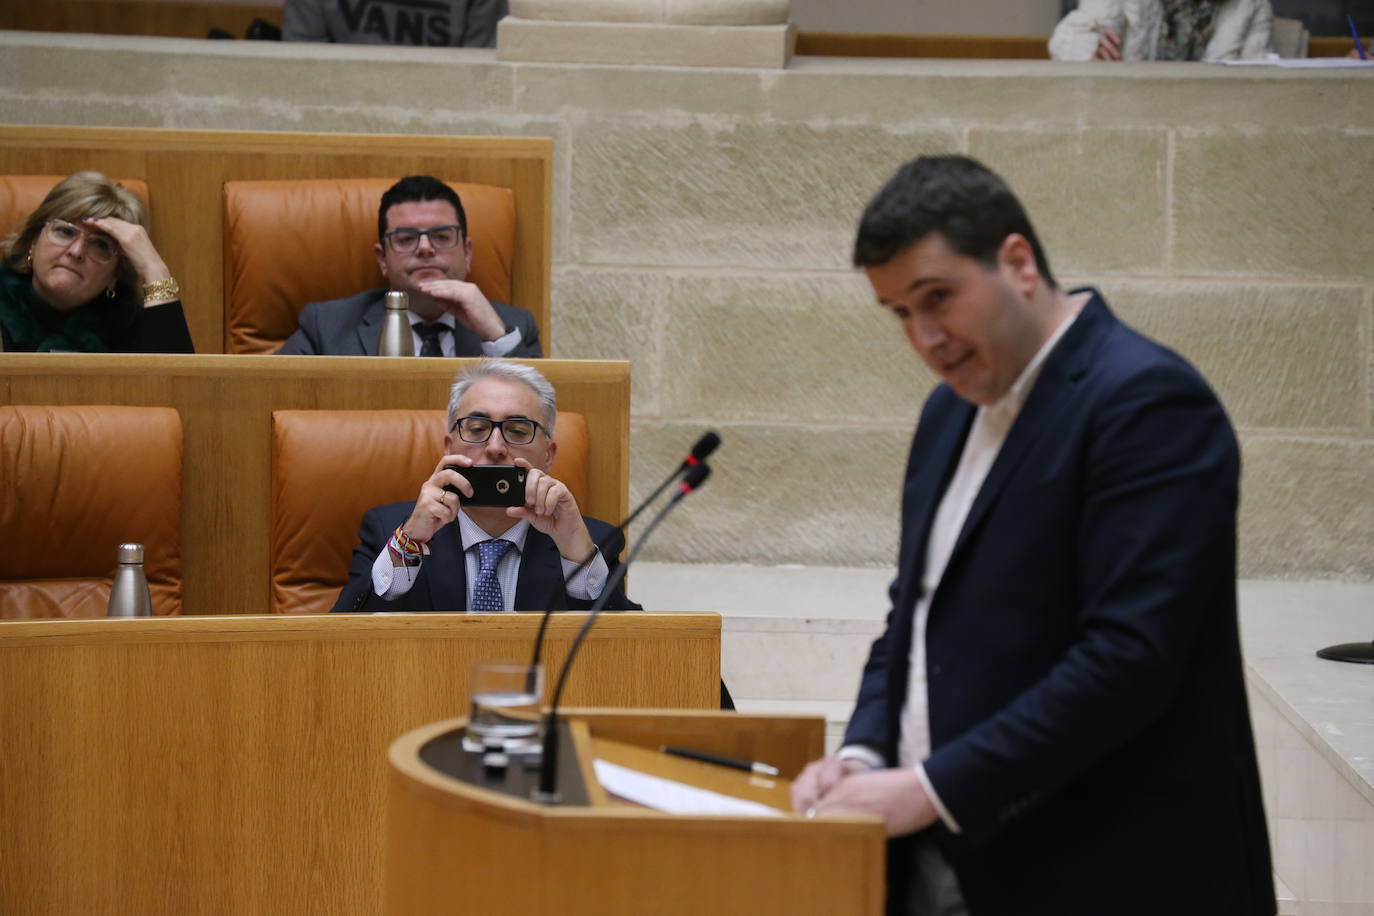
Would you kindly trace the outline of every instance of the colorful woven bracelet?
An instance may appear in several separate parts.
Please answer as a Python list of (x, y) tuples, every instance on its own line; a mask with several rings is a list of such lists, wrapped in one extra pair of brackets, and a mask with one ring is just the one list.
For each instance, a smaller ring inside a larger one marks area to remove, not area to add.
[(406, 566), (419, 566), (428, 552), (427, 548), (405, 534), (399, 525), (389, 540), (387, 547), (392, 556)]
[(422, 558), (408, 557), (400, 551), (394, 537), (388, 540), (386, 547), (387, 552), (391, 559), (393, 566), (400, 566), (415, 567), (419, 566)]
[(409, 556), (422, 557), (425, 552), (422, 545), (404, 533), (403, 526), (398, 526), (393, 533), (393, 538), (401, 552)]

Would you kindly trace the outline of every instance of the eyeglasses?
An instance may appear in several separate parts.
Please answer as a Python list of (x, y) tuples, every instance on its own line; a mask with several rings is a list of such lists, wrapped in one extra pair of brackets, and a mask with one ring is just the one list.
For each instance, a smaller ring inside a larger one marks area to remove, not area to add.
[(67, 248), (84, 238), (83, 249), (95, 262), (110, 263), (118, 256), (118, 249), (114, 241), (103, 235), (87, 232), (73, 223), (60, 219), (51, 219), (45, 225), (45, 233), (50, 242), (63, 248)]
[(407, 227), (398, 228), (385, 233), (384, 237), (396, 253), (407, 253), (417, 250), (421, 237), (428, 237), (431, 247), (438, 251), (454, 248), (462, 240), (462, 228), (457, 225), (443, 225), (424, 230)]
[(524, 445), (532, 442), (537, 430), (543, 430), (548, 437), (548, 430), (535, 420), (525, 417), (511, 417), (504, 420), (498, 420), (481, 416), (466, 416), (456, 420), (450, 430), (456, 429), (464, 442), (478, 444), (487, 442), (494, 428), (500, 428), (504, 441), (511, 445)]

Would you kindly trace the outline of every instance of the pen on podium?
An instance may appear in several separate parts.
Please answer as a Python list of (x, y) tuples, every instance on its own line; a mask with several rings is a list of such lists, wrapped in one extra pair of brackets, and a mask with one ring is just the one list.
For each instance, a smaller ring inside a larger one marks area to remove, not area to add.
[(1361, 60), (1368, 60), (1368, 56), (1365, 51), (1363, 43), (1357, 31), (1352, 14), (1347, 13), (1347, 22), (1354, 41), (1356, 49)]
[(755, 761), (741, 760), (711, 753), (684, 748), (662, 745), (658, 750), (667, 754), (714, 764), (766, 776), (778, 776), (780, 772), (777, 768), (767, 764)]

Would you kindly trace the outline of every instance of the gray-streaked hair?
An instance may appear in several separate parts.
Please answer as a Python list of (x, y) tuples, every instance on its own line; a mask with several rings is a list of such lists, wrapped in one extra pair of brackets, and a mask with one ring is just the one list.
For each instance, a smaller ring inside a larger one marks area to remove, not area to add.
[(552, 385), (538, 370), (525, 365), (498, 358), (482, 360), (458, 373), (452, 386), (447, 411), (447, 428), (450, 433), (456, 420), (459, 402), (468, 389), (476, 382), (485, 378), (506, 379), (524, 384), (535, 393), (545, 413), (545, 418), (533, 418), (543, 423), (551, 440), (554, 432), (557, 408), (555, 391)]
[[(28, 217), (20, 230), (3, 241), (7, 250), (4, 262), (11, 270), (25, 276), (31, 276), (32, 271), (28, 259), (41, 231), (51, 219), (61, 219), (79, 225), (84, 218), (112, 216), (147, 228), (149, 223), (147, 211), (142, 202), (133, 192), (96, 171), (79, 171), (57, 183)], [(138, 290), (138, 274), (121, 250), (117, 260), (116, 275), (119, 285), (127, 289)]]

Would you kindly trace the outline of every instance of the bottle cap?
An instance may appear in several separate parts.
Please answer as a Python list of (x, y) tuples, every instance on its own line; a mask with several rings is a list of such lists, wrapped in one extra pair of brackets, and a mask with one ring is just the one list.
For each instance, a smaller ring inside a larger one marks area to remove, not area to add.
[(403, 291), (388, 291), (385, 295), (385, 308), (389, 310), (399, 310), (404, 311), (408, 309), (408, 295)]
[(119, 545), (117, 549), (117, 562), (121, 564), (142, 564), (144, 561), (144, 549), (143, 545), (136, 543), (125, 543)]

